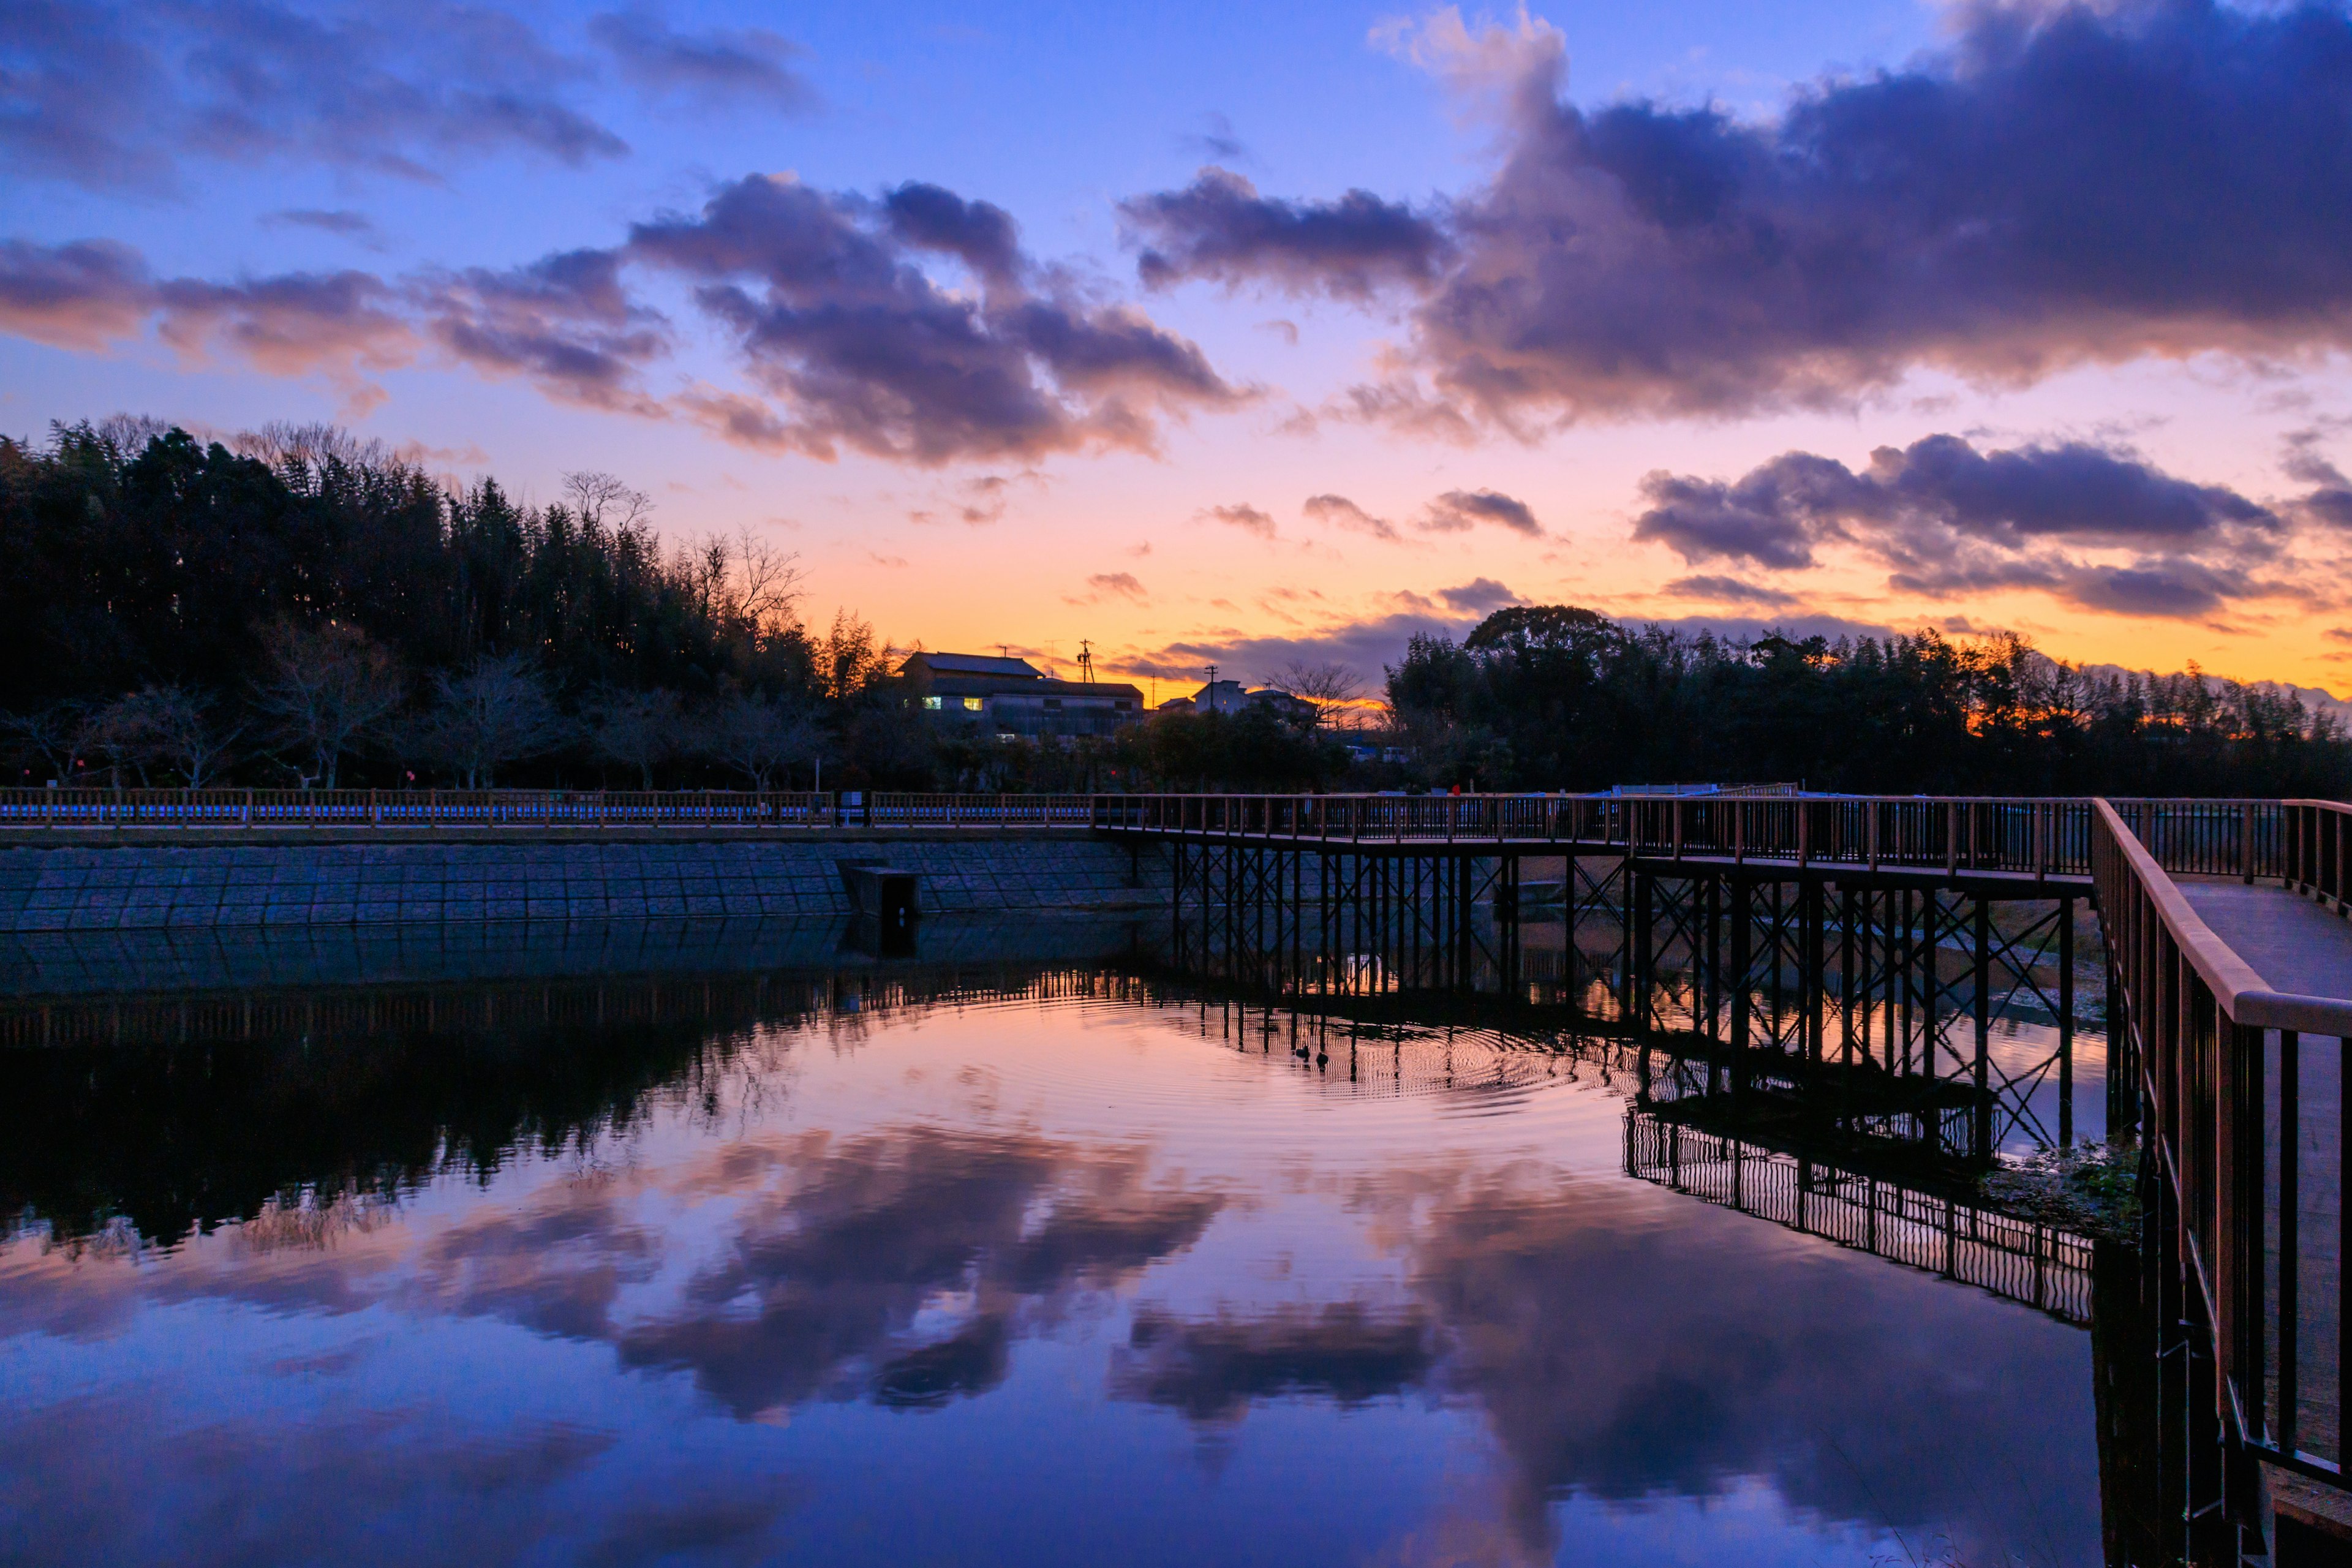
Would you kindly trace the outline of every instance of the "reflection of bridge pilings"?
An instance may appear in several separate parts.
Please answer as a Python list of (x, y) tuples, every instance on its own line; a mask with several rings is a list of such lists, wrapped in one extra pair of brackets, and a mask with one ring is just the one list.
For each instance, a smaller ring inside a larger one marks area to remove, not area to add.
[[(1406, 844), (1382, 852), (1242, 841), (1177, 841), (1169, 954), (1180, 972), (1273, 999), (1412, 999), (1417, 1006), (1470, 994), (1703, 1040), (1731, 1081), (1805, 1089), (1830, 1066), (1846, 1091), (1869, 1090), (1853, 1113), (1910, 1120), (1912, 1134), (1982, 1158), (2011, 1145), (2071, 1145), (2075, 1135), (2074, 889), (2016, 881), (1821, 868), (1523, 856), (1467, 845)], [(2052, 1020), (2055, 1041), (2023, 1059), (1991, 1048), (1995, 1012), (2021, 1007)], [(1536, 888), (1559, 889), (1557, 903), (1527, 897)]]

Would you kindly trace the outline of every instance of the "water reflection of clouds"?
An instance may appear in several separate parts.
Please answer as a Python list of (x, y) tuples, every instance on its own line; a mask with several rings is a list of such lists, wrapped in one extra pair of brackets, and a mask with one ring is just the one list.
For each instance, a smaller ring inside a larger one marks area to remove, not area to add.
[[(690, 1372), (698, 1386), (740, 1415), (820, 1395), (856, 1393), (844, 1378), (862, 1372), (866, 1388), (890, 1403), (925, 1405), (992, 1387), (1003, 1378), (1008, 1341), (1031, 1316), (1063, 1311), (1071, 1292), (1107, 1288), (1195, 1241), (1224, 1203), (1214, 1192), (1153, 1185), (1143, 1150), (1088, 1148), (1031, 1135), (984, 1136), (921, 1128), (842, 1142), (747, 1206), (728, 1254), (693, 1277), (675, 1308), (615, 1335), (627, 1364)], [(899, 1343), (927, 1304), (950, 1290), (969, 1296), (964, 1321), (947, 1338), (912, 1346)]]
[(1762, 1479), (1792, 1509), (1873, 1530), (1946, 1530), (1969, 1552), (2014, 1552), (2033, 1562), (2095, 1556), (2076, 1501), (2096, 1492), (2087, 1345), (2080, 1333), (1930, 1279), (1801, 1241), (1746, 1218), (1689, 1205), (1675, 1222), (1543, 1173), (1466, 1172), (1433, 1208), (1428, 1171), (1362, 1195), (1389, 1226), (1411, 1212), (1412, 1300), (1378, 1310), (1357, 1304), (1187, 1319), (1143, 1308), (1112, 1362), (1112, 1394), (1172, 1408), (1199, 1423), (1232, 1424), (1253, 1401), (1312, 1394), (1349, 1405), (1415, 1391), (1480, 1410), (1505, 1461), (1501, 1501), (1528, 1552), (1558, 1547), (1553, 1504), (1571, 1495), (1631, 1507), (1669, 1497), (1717, 1500)]
[[(1757, 1496), (1835, 1532), (1935, 1530), (2036, 1562), (2096, 1555), (2088, 1347), (2081, 1335), (1960, 1289), (1615, 1179), (1570, 1180), (1510, 1133), (1512, 1153), (1363, 1143), (1267, 1147), (1209, 1178), (1176, 1175), (1154, 1142), (984, 1125), (993, 1110), (838, 1131), (763, 1128), (640, 1143), (627, 1159), (519, 1158), (478, 1189), (458, 1179), (366, 1215), (274, 1215), (145, 1258), (0, 1248), (0, 1359), (43, 1335), (89, 1345), (132, 1333), (142, 1304), (328, 1321), (370, 1315), (346, 1335), (448, 1342), (468, 1323), (513, 1326), (609, 1405), (680, 1397), (749, 1434), (815, 1401), (923, 1411), (961, 1405), (998, 1441), (1070, 1441), (1103, 1397), (1139, 1412), (1165, 1411), (1224, 1442), (1270, 1401), (1343, 1418), (1383, 1403), (1466, 1412), (1490, 1439), (1488, 1466), (1421, 1545), (1502, 1562), (1571, 1549), (1558, 1531), (1595, 1506), (1629, 1520)], [(482, 1562), (512, 1555), (631, 1448), (610, 1429), (488, 1408), (470, 1431), (441, 1432), (365, 1378), (383, 1352), (332, 1342), (291, 1352), (246, 1318), (224, 1342), (266, 1349), (268, 1377), (351, 1387), (359, 1412), (294, 1425), (225, 1415), (175, 1452), (138, 1385), (0, 1416), (0, 1475), (42, 1497), (43, 1539), (0, 1542), (32, 1562), (135, 1557), (136, 1517), (46, 1500), (110, 1495), (106, 1466), (143, 1468), (199, 1517), (211, 1497), (258, 1489), (254, 1516), (308, 1530), (302, 1487), (336, 1494), (349, 1515), (480, 1521)], [(767, 1464), (740, 1479), (659, 1470), (629, 1478), (573, 1541), (583, 1562), (756, 1552), (801, 1497)], [(1055, 1408), (983, 1397), (1009, 1382), (1022, 1344), (1058, 1336), (1085, 1348), (1097, 1380)], [(1374, 1287), (1329, 1265), (1267, 1277), (1300, 1222), (1341, 1235), (1391, 1273)]]

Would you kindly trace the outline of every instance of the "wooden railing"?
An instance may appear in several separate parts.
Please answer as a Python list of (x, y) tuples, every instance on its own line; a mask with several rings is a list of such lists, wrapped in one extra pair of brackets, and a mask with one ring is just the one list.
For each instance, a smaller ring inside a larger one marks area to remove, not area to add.
[[(2200, 917), (2135, 830), (2131, 807), (2094, 803), (2093, 877), (2118, 994), (2108, 1021), (2112, 1068), (2137, 1087), (2143, 1133), (2163, 1185), (2159, 1239), (2189, 1282), (2183, 1310), (2199, 1315), (2211, 1340), (2217, 1410), (2240, 1447), (2307, 1473), (2340, 1480), (2345, 1459), (2338, 1428), (2340, 1378), (2313, 1387), (2326, 1363), (2347, 1366), (2340, 1265), (2347, 1237), (2341, 1154), (2352, 1146), (2343, 1092), (2352, 1062), (2352, 1000), (2275, 993)], [(2290, 843), (2305, 852), (2289, 879), (2337, 875), (2315, 851), (2315, 822), (2342, 813), (2331, 805), (2314, 817), (2307, 803), (2289, 803)], [(2339, 1342), (2315, 1356), (2303, 1342), (2306, 1325), (2333, 1322)], [(2306, 1165), (2307, 1143), (2335, 1152)]]
[[(1386, 844), (1482, 841), (1619, 851), (1667, 858), (1794, 862), (1802, 866), (1890, 867), (2083, 879), (2090, 874), (2092, 802), (2081, 797), (1624, 797), (1552, 795), (1098, 795), (1096, 826), (1148, 833)], [(2283, 802), (2232, 800), (2132, 800), (2117, 804), (2172, 871), (2256, 877), (2284, 875), (2288, 861)]]

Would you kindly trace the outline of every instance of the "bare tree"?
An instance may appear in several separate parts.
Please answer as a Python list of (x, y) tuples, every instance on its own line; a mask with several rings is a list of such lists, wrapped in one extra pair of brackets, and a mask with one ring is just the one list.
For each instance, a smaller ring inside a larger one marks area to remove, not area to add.
[(68, 699), (23, 714), (0, 714), (0, 731), (15, 740), (17, 755), (37, 761), (53, 779), (70, 785), (73, 768), (80, 755), (89, 716), (86, 705)]
[(772, 698), (739, 693), (721, 700), (707, 713), (700, 730), (702, 752), (742, 774), (755, 790), (767, 790), (779, 772), (788, 776), (794, 764), (815, 762), (822, 756), (823, 731), (804, 708)]
[(383, 468), (394, 462), (392, 451), (380, 439), (361, 437), (332, 424), (271, 421), (255, 430), (237, 433), (228, 443), (234, 451), (282, 470), (290, 468), (314, 476), (335, 463), (352, 470)]
[(632, 531), (648, 520), (652, 510), (651, 498), (611, 474), (589, 469), (563, 474), (563, 491), (584, 523), (623, 532)]
[(1293, 660), (1267, 681), (1314, 706), (1318, 725), (1328, 727), (1360, 701), (1365, 689), (1361, 678), (1344, 665), (1335, 662), (1312, 663), (1305, 660)]
[(300, 753), (308, 771), (298, 768), (304, 784), (335, 787), (341, 760), (383, 723), (402, 702), (404, 686), (392, 654), (355, 627), (331, 624), (312, 632), (282, 622), (264, 636), (272, 674), (255, 692), (254, 708), (270, 722), (281, 742)]
[(731, 553), (733, 564), (730, 578), (730, 609), (734, 618), (762, 638), (782, 631), (797, 622), (797, 605), (803, 592), (804, 575), (796, 552), (782, 551), (770, 542), (757, 537), (747, 524), (740, 532)]
[(417, 730), (415, 740), (426, 756), (458, 774), (464, 788), (490, 788), (499, 767), (550, 752), (563, 744), (572, 731), (541, 680), (520, 655), (479, 658), (463, 676), (436, 675), (436, 701)]
[(687, 724), (677, 693), (666, 689), (645, 692), (606, 692), (592, 705), (590, 721), (593, 744), (599, 758), (636, 770), (645, 789), (654, 789), (654, 769), (685, 747)]
[(106, 755), (119, 784), (122, 767), (129, 764), (143, 787), (151, 783), (150, 764), (171, 771), (189, 788), (202, 788), (226, 766), (243, 727), (224, 727), (214, 721), (211, 698), (176, 686), (146, 688), (122, 698), (93, 715), (80, 736), (83, 744)]
[(128, 461), (139, 458), (153, 439), (168, 435), (172, 427), (169, 422), (156, 416), (119, 412), (98, 422), (94, 434), (121, 458)]

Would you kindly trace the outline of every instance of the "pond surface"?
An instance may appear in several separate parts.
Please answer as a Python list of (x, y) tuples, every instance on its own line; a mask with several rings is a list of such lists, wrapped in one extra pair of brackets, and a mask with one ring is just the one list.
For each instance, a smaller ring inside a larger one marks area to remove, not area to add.
[(514, 992), (416, 1024), (414, 989), (385, 988), (377, 1022), (282, 1029), (257, 1037), (8, 1049), (0, 1067), (0, 1198), (15, 1216), (0, 1243), (0, 1560), (12, 1563), (1269, 1563), (2095, 1564), (2102, 1551), (2090, 1335), (2050, 1315), (1626, 1174), (1629, 1079), (1610, 1065), (1431, 1026), (1297, 1039), (1288, 1016), (1177, 997), (1110, 962), (970, 977), (803, 976), (732, 1003), (598, 1019)]

